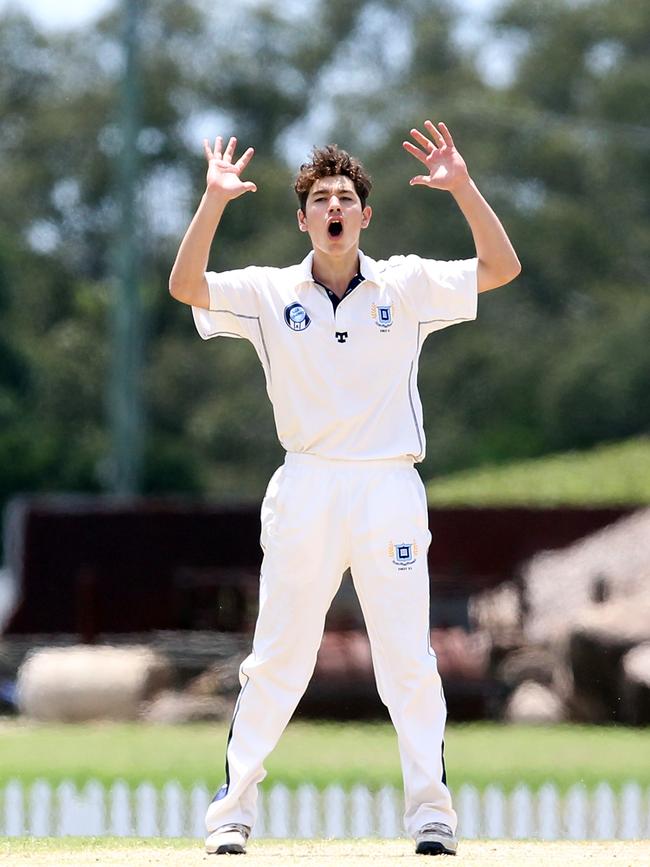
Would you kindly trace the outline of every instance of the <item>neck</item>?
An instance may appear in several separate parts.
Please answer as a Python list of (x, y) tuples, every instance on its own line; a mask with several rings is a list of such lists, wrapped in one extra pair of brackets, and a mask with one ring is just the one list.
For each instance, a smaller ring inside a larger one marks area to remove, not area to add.
[(358, 248), (354, 247), (338, 256), (331, 256), (315, 248), (312, 266), (312, 273), (315, 280), (328, 288), (339, 297), (343, 296), (351, 280), (359, 272), (359, 255)]

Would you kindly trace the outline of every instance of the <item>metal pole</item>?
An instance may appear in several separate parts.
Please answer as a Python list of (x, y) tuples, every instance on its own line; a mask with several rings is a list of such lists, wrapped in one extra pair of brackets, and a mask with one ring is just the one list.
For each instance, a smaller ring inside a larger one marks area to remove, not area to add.
[(110, 408), (112, 434), (111, 487), (115, 494), (132, 495), (140, 491), (143, 453), (143, 419), (141, 389), (142, 345), (142, 320), (139, 290), (139, 242), (137, 198), (139, 171), (137, 139), (140, 126), (140, 94), (138, 60), (138, 0), (122, 0), (122, 42), (124, 54), (124, 69), (120, 98), (121, 151), (118, 158), (117, 181), (120, 221), (117, 234), (113, 326)]

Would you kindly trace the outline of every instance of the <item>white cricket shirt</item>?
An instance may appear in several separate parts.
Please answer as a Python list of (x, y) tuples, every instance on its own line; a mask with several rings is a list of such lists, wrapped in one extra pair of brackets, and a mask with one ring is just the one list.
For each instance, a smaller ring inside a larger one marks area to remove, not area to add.
[(335, 312), (325, 289), (312, 279), (313, 251), (300, 264), (285, 268), (253, 267), (226, 272), (206, 274), (210, 296), (210, 310), (192, 307), (196, 328), (204, 340), (220, 335), (247, 339), (253, 344), (264, 370), (268, 394), (272, 402), (278, 438), (286, 451), (313, 454), (327, 459), (368, 460), (410, 457), (419, 462), (425, 453), (422, 407), (417, 388), (418, 359), (426, 335), (459, 322), (477, 318), (477, 260), (437, 261), (409, 255), (378, 262), (359, 252), (362, 282), (340, 301)]

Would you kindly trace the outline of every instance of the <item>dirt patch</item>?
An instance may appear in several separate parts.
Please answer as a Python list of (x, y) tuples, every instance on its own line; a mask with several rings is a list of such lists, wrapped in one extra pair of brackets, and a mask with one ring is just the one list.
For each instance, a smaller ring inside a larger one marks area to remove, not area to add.
[[(4, 867), (95, 867), (148, 867), (153, 864), (168, 867), (203, 867), (230, 864), (231, 857), (208, 856), (202, 851), (201, 844), (160, 841), (103, 841), (59, 840), (5, 840), (0, 843), (0, 859)], [(650, 863), (650, 841), (562, 842), (467, 841), (462, 843), (453, 867), (480, 865), (508, 865), (512, 867), (579, 867), (584, 864), (593, 867), (647, 867)], [(252, 841), (242, 867), (279, 867), (283, 865), (314, 863), (320, 867), (334, 867), (343, 864), (347, 867), (386, 867), (390, 865), (423, 865), (423, 856), (415, 856), (410, 842), (405, 840), (390, 841), (361, 840), (351, 841)]]

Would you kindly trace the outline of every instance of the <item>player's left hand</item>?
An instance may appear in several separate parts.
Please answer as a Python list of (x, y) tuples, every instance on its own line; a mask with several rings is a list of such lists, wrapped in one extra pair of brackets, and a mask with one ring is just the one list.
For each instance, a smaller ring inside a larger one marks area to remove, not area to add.
[(432, 138), (428, 138), (416, 128), (410, 130), (410, 134), (420, 147), (416, 146), (407, 140), (403, 142), (404, 149), (427, 167), (428, 174), (415, 176), (410, 181), (410, 185), (424, 185), (434, 188), (452, 192), (465, 184), (469, 181), (469, 174), (464, 160), (456, 148), (449, 130), (444, 123), (439, 122), (437, 128), (429, 119), (423, 123)]

